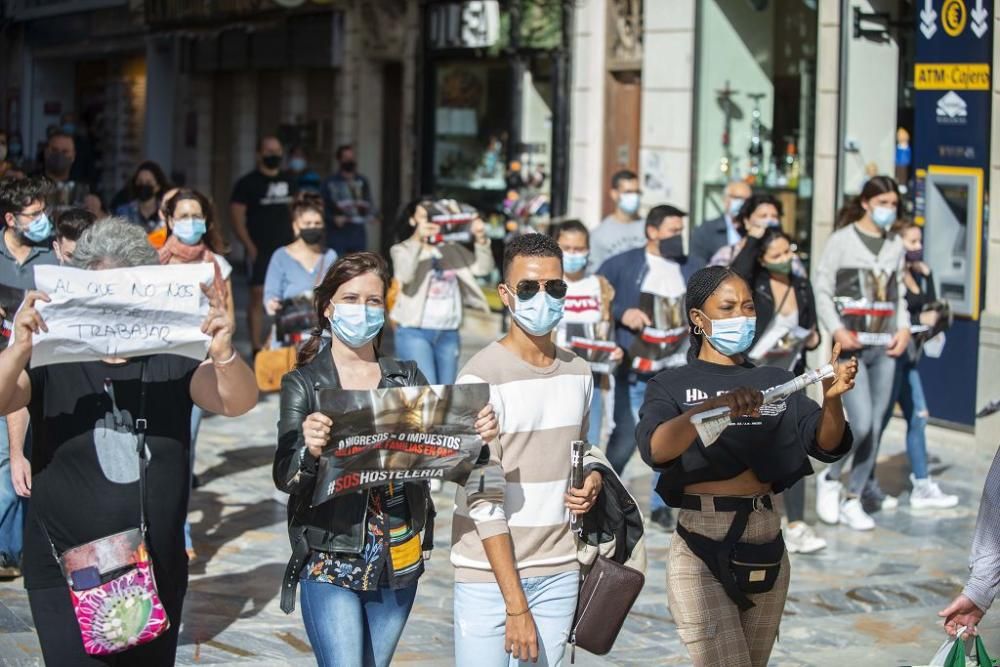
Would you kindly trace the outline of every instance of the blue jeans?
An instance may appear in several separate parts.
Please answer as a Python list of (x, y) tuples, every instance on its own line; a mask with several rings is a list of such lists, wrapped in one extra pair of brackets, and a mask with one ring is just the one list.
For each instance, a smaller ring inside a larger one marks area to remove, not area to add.
[(395, 332), (395, 345), (396, 357), (402, 360), (413, 360), (430, 384), (453, 384), (457, 376), (460, 346), (458, 330), (435, 330), (398, 326)]
[(520, 665), (531, 665), (561, 667), (576, 608), (579, 584), (579, 572), (573, 571), (550, 576), (525, 578), (521, 581), (537, 630), (539, 657), (537, 663), (512, 658), (505, 649), (506, 609), (504, 600), (497, 583), (456, 583), (454, 593), (454, 630), (457, 667), (514, 667)]
[(898, 401), (907, 424), (906, 445), (907, 453), (913, 475), (917, 479), (926, 479), (929, 475), (927, 458), (926, 427), (929, 413), (924, 391), (917, 366), (905, 354), (898, 359), (892, 394), (893, 399), (883, 421), (883, 432), (891, 418), (893, 405)]
[(594, 383), (592, 399), (590, 406), (589, 421), (589, 427), (587, 437), (587, 442), (595, 446), (600, 446), (601, 438), (601, 432), (603, 413), (603, 405), (601, 387), (601, 375), (594, 373), (593, 378)]
[[(189, 455), (190, 461), (189, 488), (189, 494), (191, 489), (191, 484), (194, 475), (195, 453), (195, 446), (200, 428), (200, 424), (203, 416), (203, 409), (193, 404), (191, 416), (191, 432), (190, 451)], [(191, 528), (189, 520), (185, 519), (184, 529), (185, 545), (185, 549), (189, 550), (193, 549), (193, 544), (191, 536)]]
[(302, 614), (307, 634), (320, 667), (387, 667), (390, 663), (415, 599), (417, 584), (397, 590), (383, 588), (367, 592), (353, 591), (331, 583), (303, 580), (300, 583)]
[[(638, 421), (639, 410), (644, 400), (647, 382), (651, 376), (634, 374), (625, 364), (621, 364), (616, 378), (614, 412), (615, 427), (610, 436), (607, 451), (607, 456), (614, 469), (618, 474), (622, 473), (636, 448), (635, 434)], [(667, 507), (655, 490), (660, 474), (655, 471), (652, 478), (652, 490), (650, 498), (650, 512)]]
[(0, 565), (20, 565), (23, 540), (23, 529), (25, 501), (15, 493), (11, 477), (10, 448), (6, 417), (0, 417)]

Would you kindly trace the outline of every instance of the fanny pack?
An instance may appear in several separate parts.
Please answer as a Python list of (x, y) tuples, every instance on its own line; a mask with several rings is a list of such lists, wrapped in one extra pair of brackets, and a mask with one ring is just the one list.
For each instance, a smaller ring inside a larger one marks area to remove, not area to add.
[[(749, 498), (729, 497), (714, 497), (715, 510), (721, 512), (735, 512), (733, 522), (724, 538), (720, 541), (689, 531), (678, 522), (676, 531), (693, 553), (701, 559), (720, 583), (729, 598), (744, 612), (756, 605), (746, 596), (771, 591), (777, 581), (785, 552), (785, 545), (780, 531), (773, 541), (762, 544), (753, 544), (738, 542), (745, 530), (752, 512), (773, 509), (770, 496)], [(678, 506), (701, 512), (701, 497), (692, 495), (683, 495)]]
[[(43, 522), (38, 520), (69, 587), (70, 597), (86, 653), (98, 656), (115, 654), (152, 641), (168, 630), (171, 625), (158, 593), (152, 564), (146, 544), (147, 527), (144, 506), (146, 468), (145, 445), (146, 361), (142, 361), (139, 411), (133, 429), (136, 436), (139, 468), (139, 526), (71, 548), (59, 554)], [(110, 394), (114, 405), (113, 390)]]

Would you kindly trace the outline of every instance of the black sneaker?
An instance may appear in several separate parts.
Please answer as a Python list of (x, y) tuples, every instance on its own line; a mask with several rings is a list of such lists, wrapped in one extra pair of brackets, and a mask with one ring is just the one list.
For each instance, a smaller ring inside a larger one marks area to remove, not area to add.
[(653, 511), (650, 518), (651, 518), (652, 523), (658, 526), (668, 532), (673, 532), (675, 525), (675, 521), (671, 508), (665, 507), (663, 508), (659, 508)]

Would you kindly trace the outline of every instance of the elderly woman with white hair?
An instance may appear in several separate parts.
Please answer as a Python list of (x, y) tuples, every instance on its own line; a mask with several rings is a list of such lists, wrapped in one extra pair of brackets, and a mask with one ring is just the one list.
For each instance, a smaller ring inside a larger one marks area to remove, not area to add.
[[(187, 509), (191, 410), (194, 405), (233, 418), (253, 409), (258, 397), (253, 373), (232, 345), (233, 324), (222, 295), (207, 289), (212, 306), (201, 328), (211, 339), (208, 358), (202, 362), (167, 353), (127, 359), (111, 358), (29, 368), (34, 334), (47, 329), (35, 302), (49, 300), (43, 292), (29, 292), (14, 322), (15, 341), (0, 354), (0, 415), (28, 406), (34, 431), (32, 458), (32, 497), (25, 531), (24, 574), (31, 610), (46, 665), (108, 664), (88, 632), (127, 632), (148, 621), (143, 595), (121, 604), (124, 609), (96, 608), (81, 616), (79, 592), (104, 583), (115, 573), (93, 568), (75, 571), (67, 582), (53, 553), (65, 558), (68, 549), (137, 528), (140, 516), (140, 488), (144, 488), (146, 541), (162, 609), (170, 627), (149, 642), (132, 646), (112, 657), (114, 665), (173, 665), (187, 582), (187, 566), (182, 529)], [(72, 256), (74, 266), (95, 270), (160, 264), (141, 227), (113, 218), (98, 222), (83, 233)], [(144, 458), (138, 456), (140, 438), (145, 437)], [(145, 461), (144, 484), (140, 484), (140, 460)]]

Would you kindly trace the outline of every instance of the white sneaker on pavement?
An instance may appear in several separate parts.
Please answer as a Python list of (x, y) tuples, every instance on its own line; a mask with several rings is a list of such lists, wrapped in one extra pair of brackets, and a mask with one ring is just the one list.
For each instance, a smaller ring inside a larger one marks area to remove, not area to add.
[(788, 523), (788, 525), (784, 532), (784, 540), (788, 553), (794, 553), (809, 554), (814, 553), (826, 548), (827, 542), (823, 539), (817, 536), (811, 526), (801, 521)]
[(897, 509), (899, 505), (899, 501), (897, 497), (887, 494), (886, 493), (881, 502), (881, 510), (885, 511), (889, 511)]
[(945, 494), (940, 488), (930, 477), (923, 479), (916, 479), (911, 473), (910, 478), (913, 488), (910, 497), (910, 506), (915, 509), (943, 509), (955, 507), (959, 502), (958, 496)]
[(827, 472), (823, 471), (816, 476), (816, 511), (819, 518), (824, 522), (830, 524), (837, 524), (839, 520), (840, 508), (840, 497), (842, 485), (839, 481), (827, 479)]
[(840, 522), (847, 525), (851, 529), (859, 531), (868, 531), (875, 529), (875, 523), (871, 516), (866, 513), (863, 508), (859, 498), (849, 498), (844, 500), (840, 507)]

